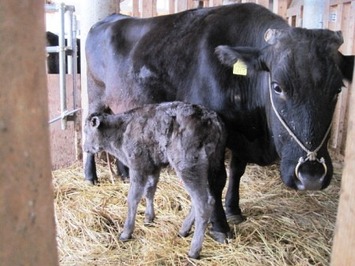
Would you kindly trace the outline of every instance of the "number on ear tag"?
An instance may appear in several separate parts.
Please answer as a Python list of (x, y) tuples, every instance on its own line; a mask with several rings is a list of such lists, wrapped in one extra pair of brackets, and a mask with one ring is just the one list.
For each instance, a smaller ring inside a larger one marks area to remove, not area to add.
[(238, 60), (233, 66), (233, 74), (237, 75), (246, 76), (247, 74), (247, 66), (242, 60), (238, 59)]

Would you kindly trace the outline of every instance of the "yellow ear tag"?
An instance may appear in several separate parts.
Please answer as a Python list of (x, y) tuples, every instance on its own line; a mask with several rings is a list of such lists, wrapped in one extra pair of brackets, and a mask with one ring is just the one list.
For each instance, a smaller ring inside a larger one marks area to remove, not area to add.
[(246, 76), (247, 74), (247, 66), (243, 61), (239, 59), (233, 66), (233, 74), (237, 75)]

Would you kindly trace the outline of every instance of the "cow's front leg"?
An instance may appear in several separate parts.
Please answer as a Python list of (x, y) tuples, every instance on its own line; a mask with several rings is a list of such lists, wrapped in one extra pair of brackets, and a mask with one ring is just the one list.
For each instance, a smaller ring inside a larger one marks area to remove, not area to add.
[(229, 222), (234, 224), (238, 224), (245, 220), (244, 219), (239, 206), (239, 194), (240, 180), (245, 171), (247, 164), (237, 159), (232, 151), (232, 159), (230, 164), (228, 189), (226, 195), (225, 202), (226, 214)]
[(146, 177), (141, 175), (137, 172), (135, 171), (131, 171), (131, 178), (130, 187), (128, 195), (128, 212), (123, 231), (120, 236), (119, 239), (122, 241), (126, 241), (130, 239), (131, 239), (132, 235), (135, 225), (135, 221), (137, 210), (138, 205), (143, 195), (146, 182), (147, 178)]
[(214, 199), (213, 209), (211, 217), (211, 222), (212, 226), (210, 231), (210, 235), (211, 235), (213, 239), (221, 243), (225, 243), (230, 235), (230, 229), (223, 206), (222, 199), (222, 193), (225, 186), (227, 177), (224, 165), (224, 160), (221, 160), (219, 166), (214, 168), (209, 169), (208, 177), (210, 193), (211, 193)]
[(85, 175), (84, 180), (93, 185), (97, 183), (98, 181), (97, 173), (96, 169), (95, 158), (95, 154), (87, 153), (84, 169), (84, 173)]
[(125, 165), (117, 158), (116, 157), (117, 174), (118, 175), (120, 176), (122, 181), (125, 182), (129, 182), (129, 168)]

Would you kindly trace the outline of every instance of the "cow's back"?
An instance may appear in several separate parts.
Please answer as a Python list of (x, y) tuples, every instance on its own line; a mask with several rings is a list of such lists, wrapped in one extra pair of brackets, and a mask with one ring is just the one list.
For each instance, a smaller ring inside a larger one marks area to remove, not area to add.
[(235, 77), (221, 75), (223, 66), (219, 63), (214, 53), (215, 47), (221, 44), (259, 46), (265, 45), (263, 41), (263, 34), (259, 34), (255, 31), (263, 31), (276, 22), (283, 27), (287, 26), (286, 22), (266, 9), (257, 5), (252, 4), (236, 5), (213, 8), (196, 9), (170, 15), (144, 19), (133, 18), (121, 15), (113, 15), (94, 25), (88, 36), (87, 43), (87, 58), (89, 73), (89, 82), (93, 83), (89, 88), (89, 101), (95, 110), (99, 104), (105, 105), (115, 112), (120, 112), (147, 103), (155, 103), (167, 101), (180, 100), (204, 105), (220, 112), (224, 112), (222, 106), (227, 106), (231, 96), (222, 90), (228, 90), (230, 82)]

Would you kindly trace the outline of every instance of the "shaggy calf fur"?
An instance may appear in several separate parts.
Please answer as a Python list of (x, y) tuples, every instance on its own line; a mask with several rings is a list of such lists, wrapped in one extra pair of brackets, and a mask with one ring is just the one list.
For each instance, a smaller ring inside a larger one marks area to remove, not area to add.
[[(134, 228), (137, 206), (143, 195), (145, 195), (147, 202), (145, 214), (145, 222), (150, 223), (155, 218), (153, 200), (161, 168), (169, 164), (173, 167), (177, 175), (183, 182), (192, 200), (192, 207), (181, 228), (179, 234), (186, 237), (195, 221), (195, 231), (188, 255), (193, 258), (199, 257), (207, 224), (211, 218), (213, 234), (218, 240), (218, 234), (225, 231), (226, 221), (215, 221), (222, 211), (225, 218), (221, 198), (226, 179), (224, 164), (224, 156), (226, 137), (226, 131), (223, 123), (216, 113), (200, 106), (179, 102), (173, 102), (154, 105), (149, 105), (116, 115), (93, 113), (87, 118), (85, 127), (86, 139), (84, 146), (85, 152), (94, 153), (105, 150), (118, 158), (129, 168), (131, 176), (128, 198), (128, 215), (120, 239), (124, 241), (131, 238)], [(222, 224), (222, 229), (217, 227)]]

